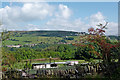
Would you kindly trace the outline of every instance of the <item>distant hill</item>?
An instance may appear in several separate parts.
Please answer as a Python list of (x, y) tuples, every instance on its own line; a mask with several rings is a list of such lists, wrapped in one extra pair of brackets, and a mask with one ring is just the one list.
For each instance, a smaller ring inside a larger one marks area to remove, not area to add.
[(108, 37), (112, 40), (116, 40), (114, 39), (119, 40), (120, 40), (120, 36), (109, 35)]
[[(42, 30), (38, 31), (10, 31), (10, 35), (9, 40), (8, 38), (5, 42), (5, 45), (20, 45), (18, 44), (23, 45), (27, 45), (25, 44), (29, 45), (42, 44), (69, 44), (79, 42), (80, 36), (78, 35), (86, 35), (88, 34), (84, 32), (80, 32), (66, 31), (49, 31)], [(116, 36), (107, 36), (112, 40), (120, 40), (120, 37)]]
[(48, 31), (42, 30), (40, 31), (10, 31), (12, 32), (12, 36), (16, 37), (29, 36), (42, 36), (46, 37), (44, 36), (49, 37), (59, 37), (72, 36), (76, 36), (80, 34), (88, 34), (84, 32), (80, 32), (66, 31)]
[(86, 35), (88, 34), (84, 32), (80, 32), (66, 31), (48, 31), (42, 30), (40, 31), (10, 31), (10, 35), (9, 40), (8, 38), (5, 42), (5, 45), (17, 45), (22, 44), (20, 45), (32, 44), (30, 45), (35, 44), (68, 44), (78, 42), (79, 38), (79, 35)]

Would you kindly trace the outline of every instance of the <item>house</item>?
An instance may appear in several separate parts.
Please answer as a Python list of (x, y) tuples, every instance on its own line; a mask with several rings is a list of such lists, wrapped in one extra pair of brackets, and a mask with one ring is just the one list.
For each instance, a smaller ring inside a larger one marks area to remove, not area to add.
[(79, 61), (67, 61), (66, 64), (71, 66), (79, 63), (77, 62)]
[(20, 45), (14, 45), (11, 47), (15, 47), (18, 48), (22, 46)]
[(32, 65), (32, 69), (36, 69), (45, 68), (57, 68), (58, 67), (57, 64), (53, 63), (35, 63), (33, 64)]
[(8, 47), (14, 47), (18, 48), (22, 46), (23, 45), (5, 45)]
[(59, 64), (64, 64), (70, 66), (77, 64), (78, 64), (78, 61), (68, 61), (66, 62), (59, 62), (47, 63), (33, 63), (32, 65), (32, 69), (36, 69), (45, 68), (57, 68)]

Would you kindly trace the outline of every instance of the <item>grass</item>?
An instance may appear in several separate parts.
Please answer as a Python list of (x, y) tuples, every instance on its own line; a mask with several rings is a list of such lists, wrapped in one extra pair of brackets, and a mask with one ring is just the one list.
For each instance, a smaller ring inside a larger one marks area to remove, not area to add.
[[(9, 39), (13, 39), (18, 40), (20, 41), (15, 41), (7, 40), (5, 41), (5, 45), (9, 45), (22, 44), (20, 45), (29, 44), (35, 44), (43, 42), (44, 43), (53, 44), (58, 42), (64, 38), (60, 37), (44, 37), (40, 36), (38, 37), (34, 36), (36, 37), (12, 37)], [(26, 41), (32, 41), (30, 42), (24, 42)], [(67, 41), (67, 40), (66, 39), (66, 41)], [(72, 41), (72, 40), (71, 39), (71, 41)]]
[[(63, 38), (65, 37), (49, 37), (45, 36), (47, 37), (41, 36), (35, 36), (27, 35), (26, 37), (24, 33), (24, 36), (20, 37), (10, 36), (9, 40), (10, 39), (14, 39), (19, 41), (7, 40), (3, 43), (6, 45), (13, 45), (22, 44), (20, 45), (29, 44), (37, 44), (42, 42), (43, 43), (52, 44), (57, 43), (61, 40), (64, 40), (69, 43), (76, 43), (74, 42), (79, 41), (80, 37), (78, 36), (70, 36), (68, 37), (72, 37), (75, 39), (73, 40), (67, 40)], [(24, 42), (26, 41), (31, 41), (29, 42)]]
[[(24, 67), (26, 64), (27, 63), (23, 61), (21, 62), (16, 62), (13, 66), (14, 68), (19, 69), (24, 69)], [(79, 63), (83, 63), (87, 61), (84, 60), (56, 60), (55, 62), (60, 62), (73, 61), (79, 61)], [(49, 63), (49, 60), (45, 60), (47, 61), (32, 61), (31, 64), (34, 63)], [(9, 66), (3, 66), (7, 68)], [(54, 62), (53, 60), (50, 62)], [(61, 66), (63, 66), (62, 64)]]
[[(19, 69), (24, 69), (24, 67), (26, 64), (26, 62), (24, 61), (20, 61), (22, 62), (16, 62), (13, 66), (14, 68)], [(83, 63), (89, 63), (89, 61), (81, 60), (55, 60), (55, 62), (60, 62), (73, 61), (78, 61), (80, 63), (78, 64)], [(36, 63), (49, 63), (49, 60), (48, 59), (44, 61), (32, 61), (31, 64)], [(92, 63), (93, 62), (99, 62), (99, 59), (93, 59)], [(6, 67), (7, 68), (9, 66), (3, 66), (1, 67)], [(54, 60), (51, 60), (51, 62), (54, 62)], [(61, 65), (59, 66), (63, 66), (65, 65)], [(116, 59), (116, 61), (117, 61), (117, 60)]]
[[(23, 61), (21, 62), (17, 62), (12, 66), (15, 67), (17, 69), (24, 69), (24, 67), (26, 64), (27, 63)], [(60, 62), (73, 61), (78, 61), (80, 63), (88, 63), (88, 61), (82, 60), (55, 60), (55, 62)], [(32, 61), (31, 64), (36, 63), (49, 63), (49, 60), (44, 60), (46, 61)], [(95, 62), (100, 61), (98, 59), (94, 59)], [(54, 60), (51, 60), (51, 62), (54, 62)], [(59, 65), (62, 66), (64, 65)]]
[[(79, 63), (83, 63), (87, 61), (84, 60), (55, 60), (55, 62), (60, 62), (73, 61), (79, 61)], [(49, 63), (49, 60), (45, 60), (47, 61), (34, 61), (31, 63)], [(54, 60), (50, 61), (53, 62), (54, 62)]]

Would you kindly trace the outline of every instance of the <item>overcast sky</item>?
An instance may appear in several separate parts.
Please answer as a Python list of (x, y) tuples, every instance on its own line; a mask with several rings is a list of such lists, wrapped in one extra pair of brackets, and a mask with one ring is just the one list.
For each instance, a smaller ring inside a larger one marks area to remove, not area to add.
[(74, 31), (83, 32), (87, 32), (88, 28), (92, 27), (96, 27), (99, 23), (105, 24), (105, 22), (108, 22), (108, 28), (106, 32), (107, 35), (117, 35), (118, 33), (118, 3), (116, 2), (48, 2), (24, 3), (19, 2), (15, 3), (16, 2), (12, 3), (4, 2), (2, 3), (2, 7), (0, 7), (0, 18), (2, 15), (2, 27), (7, 29), (8, 30), (61, 30)]

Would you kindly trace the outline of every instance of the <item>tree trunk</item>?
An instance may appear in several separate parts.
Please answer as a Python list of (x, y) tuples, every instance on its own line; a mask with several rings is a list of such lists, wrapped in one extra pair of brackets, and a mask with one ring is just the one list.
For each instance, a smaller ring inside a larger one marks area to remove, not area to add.
[(103, 58), (105, 59), (103, 59), (105, 63), (110, 63), (111, 62), (111, 58), (109, 54), (105, 54)]
[(120, 62), (120, 55), (119, 53), (118, 62), (119, 64)]
[(108, 54), (107, 56), (107, 62), (110, 63), (111, 62), (111, 58)]

